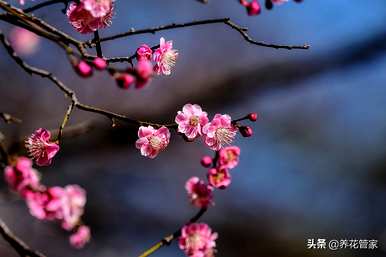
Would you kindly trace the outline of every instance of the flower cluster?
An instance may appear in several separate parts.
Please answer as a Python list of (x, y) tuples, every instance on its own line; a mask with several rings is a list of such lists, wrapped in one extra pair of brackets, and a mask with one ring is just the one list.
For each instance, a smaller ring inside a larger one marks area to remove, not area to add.
[(68, 8), (66, 13), (70, 23), (78, 32), (83, 33), (90, 33), (95, 31), (106, 27), (110, 25), (113, 15), (114, 4), (113, 0), (80, 0), (78, 1), (74, 1), (69, 4)]
[(173, 45), (172, 41), (166, 41), (163, 37), (160, 40), (160, 46), (154, 50), (144, 43), (137, 49), (135, 57), (136, 59), (136, 64), (129, 67), (123, 70), (119, 70), (109, 67), (105, 59), (98, 57), (93, 60), (88, 60), (80, 59), (72, 55), (69, 58), (74, 69), (81, 77), (86, 78), (93, 76), (93, 69), (99, 70), (101, 71), (107, 69), (110, 74), (115, 80), (118, 86), (123, 89), (127, 89), (134, 85), (138, 89), (142, 88), (149, 83), (154, 75), (170, 75), (173, 67), (175, 66), (178, 55), (177, 50), (173, 49)]
[(179, 238), (179, 245), (180, 249), (184, 251), (187, 256), (192, 257), (213, 257), (214, 255), (216, 244), (215, 240), (216, 240), (218, 236), (217, 233), (212, 232), (211, 228), (207, 224), (201, 223), (193, 223), (184, 226), (181, 230), (181, 235)]
[(69, 242), (75, 247), (79, 248), (83, 247), (90, 239), (90, 233), (89, 228), (85, 226), (81, 226), (81, 218), (84, 212), (84, 207), (86, 203), (86, 191), (77, 185), (68, 185), (65, 187), (47, 187), (40, 182), (40, 177), (37, 171), (32, 168), (32, 162), (29, 158), (23, 157), (19, 157), (4, 169), (4, 173), (5, 179), (11, 189), (17, 192), (26, 202), (31, 215), (41, 220), (56, 220), (61, 222), (63, 229), (73, 232)]

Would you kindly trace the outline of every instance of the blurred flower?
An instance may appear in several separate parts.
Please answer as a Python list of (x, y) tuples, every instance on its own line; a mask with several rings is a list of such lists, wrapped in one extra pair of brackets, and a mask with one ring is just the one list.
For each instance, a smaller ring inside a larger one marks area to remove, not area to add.
[(237, 166), (238, 162), (239, 162), (240, 148), (236, 146), (228, 146), (230, 147), (226, 147), (222, 148), (219, 152), (219, 155), (218, 164), (227, 168), (231, 169)]
[(261, 10), (261, 7), (258, 1), (256, 0), (249, 1), (247, 0), (239, 0), (240, 3), (245, 7), (246, 7), (247, 12), (249, 16), (252, 16), (260, 14)]
[(224, 189), (230, 185), (231, 181), (231, 176), (228, 170), (225, 166), (222, 166), (220, 167), (209, 169), (208, 174), (208, 180), (211, 186), (216, 187), (214, 188)]
[(202, 130), (206, 137), (205, 142), (211, 149), (217, 151), (221, 149), (224, 145), (232, 143), (237, 133), (237, 130), (232, 124), (231, 116), (227, 115), (216, 114), (212, 121), (208, 123), (204, 126)]
[(59, 187), (51, 187), (47, 189), (42, 191), (29, 191), (26, 197), (26, 202), (29, 209), (31, 215), (41, 220), (45, 220), (62, 219), (63, 217), (62, 204), (63, 206), (63, 199), (65, 192), (63, 188)]
[(154, 68), (156, 73), (159, 74), (170, 75), (171, 73), (171, 68), (175, 66), (178, 55), (178, 54), (177, 50), (173, 49), (173, 42), (171, 41), (167, 41), (162, 37), (161, 36), (160, 43), (160, 47), (154, 51), (154, 60), (156, 64)]
[(208, 185), (197, 177), (192, 177), (186, 182), (185, 187), (186, 190), (188, 194), (188, 196), (192, 204), (200, 208), (205, 208), (209, 206), (212, 202), (213, 196), (212, 194), (213, 188)]
[(215, 241), (218, 237), (217, 233), (213, 233), (211, 229), (207, 224), (201, 223), (193, 223), (184, 226), (181, 230), (181, 235), (179, 239), (179, 245), (180, 249), (184, 251), (187, 256), (192, 257), (209, 257), (213, 256), (214, 250), (216, 243)]
[(79, 227), (75, 233), (70, 236), (70, 244), (74, 247), (78, 249), (83, 248), (85, 244), (89, 242), (91, 237), (90, 230), (91, 229), (87, 226), (83, 225)]
[(159, 152), (165, 149), (169, 143), (170, 139), (170, 133), (167, 127), (163, 126), (159, 129), (155, 129), (151, 126), (145, 127), (141, 126), (138, 131), (138, 135), (139, 139), (136, 142), (136, 148), (140, 150), (142, 155), (151, 158), (155, 158)]
[(137, 49), (136, 56), (137, 60), (139, 61), (144, 60), (148, 60), (149, 62), (152, 58), (153, 51), (152, 50), (148, 45), (144, 44), (143, 44)]
[(62, 206), (63, 218), (62, 227), (67, 230), (73, 229), (80, 221), (80, 219), (84, 212), (84, 207), (86, 203), (86, 193), (84, 189), (77, 185), (69, 185), (64, 188), (65, 193), (62, 199)]
[(144, 59), (140, 59), (142, 60), (138, 61), (135, 69), (136, 77), (136, 88), (141, 88), (145, 86), (150, 80), (153, 74), (153, 67), (152, 63), (148, 60)]
[(78, 32), (83, 33), (90, 33), (108, 26), (111, 25), (111, 22), (113, 14), (113, 1), (95, 0), (84, 0), (77, 3), (71, 2), (67, 10), (67, 14), (70, 23)]
[(40, 42), (40, 38), (34, 33), (27, 30), (23, 28), (18, 27), (14, 27), (10, 32), (10, 42), (17, 54), (26, 56), (34, 54), (37, 50)]
[(202, 127), (208, 123), (207, 113), (202, 111), (201, 107), (197, 104), (191, 105), (193, 104), (187, 104), (183, 106), (182, 112), (178, 111), (175, 121), (178, 125), (178, 132), (185, 134), (188, 139), (193, 139), (198, 136), (202, 135)]
[(35, 160), (38, 166), (47, 166), (51, 164), (54, 156), (56, 155), (60, 148), (58, 144), (50, 142), (51, 134), (47, 129), (39, 128), (25, 141), (25, 145), (29, 153), (31, 158)]
[(25, 157), (18, 157), (14, 166), (7, 166), (4, 173), (6, 181), (11, 188), (16, 191), (23, 197), (25, 197), (28, 191), (40, 188), (40, 179), (38, 174), (36, 170), (32, 168), (32, 161)]

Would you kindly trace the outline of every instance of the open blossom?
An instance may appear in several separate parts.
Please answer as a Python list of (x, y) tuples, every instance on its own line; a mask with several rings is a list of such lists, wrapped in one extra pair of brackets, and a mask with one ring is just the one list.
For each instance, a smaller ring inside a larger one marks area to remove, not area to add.
[(209, 169), (208, 174), (208, 180), (211, 186), (216, 187), (214, 188), (224, 189), (230, 185), (231, 181), (231, 176), (228, 169), (226, 167), (222, 166), (220, 167)]
[(152, 50), (148, 45), (144, 44), (143, 44), (137, 49), (136, 56), (137, 60), (139, 61), (144, 60), (148, 60), (149, 62), (152, 58), (153, 51)]
[(213, 197), (212, 192), (213, 192), (213, 188), (208, 185), (197, 177), (192, 177), (186, 182), (185, 187), (186, 190), (188, 194), (188, 196), (192, 204), (200, 208), (205, 208), (209, 206), (212, 202)]
[(5, 179), (11, 188), (19, 193), (24, 198), (29, 190), (35, 190), (41, 187), (40, 184), (40, 179), (38, 174), (36, 170), (32, 168), (32, 161), (25, 157), (20, 157), (16, 160), (16, 164), (13, 166), (7, 166), (5, 169)]
[(233, 126), (231, 118), (229, 115), (216, 114), (212, 121), (208, 123), (204, 126), (202, 130), (205, 135), (205, 143), (213, 150), (217, 151), (221, 149), (224, 145), (231, 144), (235, 137), (238, 130)]
[(64, 188), (65, 192), (64, 196), (62, 199), (62, 208), (63, 218), (62, 227), (67, 230), (73, 229), (80, 221), (82, 215), (83, 215), (86, 202), (86, 193), (84, 189), (77, 185), (69, 185)]
[(70, 23), (78, 32), (83, 33), (90, 33), (108, 26), (111, 24), (113, 13), (113, 1), (95, 0), (83, 0), (78, 3), (72, 2), (70, 3), (66, 13)]
[(151, 126), (141, 126), (138, 131), (138, 136), (139, 138), (136, 142), (136, 148), (140, 150), (142, 155), (151, 158), (155, 158), (159, 152), (165, 149), (169, 143), (170, 139), (170, 133), (167, 127), (163, 126), (159, 129), (155, 129)]
[(54, 157), (59, 150), (59, 145), (55, 143), (50, 142), (51, 134), (48, 130), (41, 128), (33, 133), (25, 142), (25, 145), (31, 158), (35, 160), (38, 166), (47, 166), (51, 164)]
[(103, 17), (107, 15), (111, 12), (111, 10), (113, 7), (113, 0), (80, 0), (81, 3), (83, 3), (84, 9), (90, 12), (91, 15), (96, 18), (97, 17)]
[(39, 48), (40, 40), (39, 36), (32, 32), (23, 28), (18, 27), (14, 27), (10, 32), (10, 38), (9, 38), (12, 46), (16, 52), (17, 54), (25, 56), (31, 55), (35, 53), (38, 49)]
[(159, 48), (155, 50), (153, 58), (156, 63), (155, 67), (154, 68), (156, 73), (159, 74), (170, 75), (171, 73), (171, 68), (175, 66), (178, 55), (178, 54), (177, 50), (173, 49), (173, 42), (171, 41), (167, 41), (162, 37), (160, 40), (160, 46)]
[(79, 227), (75, 233), (70, 236), (70, 244), (74, 247), (78, 249), (83, 248), (85, 244), (89, 242), (91, 237), (90, 232), (90, 228), (87, 226), (83, 225)]
[(185, 134), (188, 139), (193, 139), (198, 136), (202, 135), (202, 127), (208, 123), (207, 113), (203, 111), (199, 105), (185, 104), (182, 111), (178, 111), (175, 121), (178, 125), (178, 132)]
[(62, 219), (63, 217), (62, 207), (64, 194), (65, 194), (64, 189), (60, 187), (51, 187), (41, 191), (29, 191), (26, 197), (26, 201), (31, 215), (41, 220), (45, 220)]
[(240, 148), (236, 146), (229, 146), (223, 148), (219, 151), (219, 155), (218, 164), (227, 168), (231, 169), (237, 166), (238, 162), (239, 162)]
[(218, 237), (217, 233), (212, 232), (211, 228), (207, 224), (203, 223), (193, 223), (184, 226), (181, 230), (181, 235), (179, 239), (179, 245), (180, 249), (184, 251), (187, 256), (192, 257), (212, 257), (214, 253), (214, 249), (216, 245), (215, 241)]

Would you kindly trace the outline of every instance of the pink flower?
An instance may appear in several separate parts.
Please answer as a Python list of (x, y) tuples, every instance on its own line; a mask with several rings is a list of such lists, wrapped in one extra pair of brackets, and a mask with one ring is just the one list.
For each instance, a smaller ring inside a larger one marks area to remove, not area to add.
[(11, 188), (19, 193), (23, 197), (25, 197), (28, 191), (33, 190), (39, 189), (41, 187), (40, 182), (40, 178), (36, 170), (32, 168), (32, 161), (25, 157), (19, 157), (16, 162), (16, 166), (7, 166), (5, 169), (5, 179)]
[(231, 181), (231, 176), (227, 168), (223, 166), (221, 166), (221, 167), (209, 169), (208, 174), (208, 180), (211, 186), (216, 187), (214, 188), (224, 189), (230, 185)]
[(186, 190), (188, 194), (188, 196), (192, 204), (197, 207), (202, 208), (207, 208), (212, 202), (213, 197), (212, 192), (213, 192), (213, 188), (209, 186), (203, 181), (201, 180), (197, 177), (192, 177), (186, 182), (185, 187)]
[[(84, 0), (79, 3), (71, 2), (67, 10), (67, 14), (70, 23), (78, 32), (83, 33), (90, 33), (108, 26), (111, 25), (111, 22), (113, 14), (113, 5), (112, 1), (106, 1), (98, 0), (91, 1)], [(106, 2), (111, 2), (107, 10), (106, 8)]]
[(23, 28), (17, 27), (16, 27), (11, 30), (10, 35), (10, 41), (12, 46), (19, 55), (23, 55), (26, 56), (34, 54), (38, 49), (40, 42), (40, 38), (34, 33), (27, 30)]
[(86, 202), (86, 193), (84, 189), (77, 185), (69, 185), (64, 188), (65, 192), (64, 196), (62, 199), (62, 208), (63, 218), (62, 227), (67, 230), (71, 230), (77, 225), (79, 224), (81, 216), (83, 215)]
[(180, 249), (184, 251), (187, 256), (192, 257), (208, 257), (213, 256), (214, 249), (216, 245), (215, 241), (218, 237), (217, 233), (212, 232), (211, 228), (207, 224), (201, 223), (193, 223), (184, 226), (181, 230), (181, 235), (179, 239), (179, 245)]
[(143, 44), (137, 49), (136, 56), (138, 61), (145, 60), (151, 61), (153, 52), (152, 50), (148, 45), (144, 44)]
[[(261, 7), (258, 1), (257, 0), (253, 0), (249, 2), (248, 0), (239, 0), (240, 4), (246, 7), (247, 12), (249, 16), (257, 15), (260, 14), (261, 10)], [(282, 0), (277, 0), (280, 1), (284, 1)]]
[(51, 133), (45, 129), (41, 128), (37, 130), (26, 140), (25, 145), (28, 151), (31, 158), (35, 160), (38, 166), (47, 166), (51, 164), (53, 158), (59, 150), (59, 145), (55, 143), (49, 141), (51, 137)]
[(19, 0), (19, 2), (22, 6), (23, 5), (25, 4), (25, 0)]
[(165, 149), (169, 143), (170, 139), (170, 133), (167, 127), (163, 126), (159, 129), (155, 129), (151, 126), (145, 127), (141, 126), (138, 131), (138, 135), (139, 139), (136, 142), (136, 148), (140, 150), (142, 155), (151, 158), (155, 158), (159, 152)]
[(29, 191), (26, 197), (26, 201), (30, 211), (31, 215), (41, 220), (45, 220), (62, 219), (63, 217), (63, 213), (62, 209), (63, 203), (63, 199), (65, 192), (63, 188), (59, 187), (52, 187), (42, 191)]
[(212, 121), (208, 123), (204, 126), (202, 130), (203, 134), (207, 137), (205, 139), (205, 143), (213, 150), (217, 151), (221, 149), (224, 145), (232, 143), (237, 133), (237, 130), (232, 124), (231, 116), (227, 115), (216, 114)]
[(83, 248), (85, 244), (89, 242), (91, 237), (90, 228), (87, 226), (83, 225), (79, 227), (75, 233), (70, 236), (70, 244), (74, 247), (78, 249)]
[(198, 105), (187, 104), (183, 106), (182, 112), (178, 111), (175, 121), (178, 125), (178, 132), (185, 134), (188, 139), (194, 139), (197, 137), (202, 135), (202, 127), (208, 123), (207, 113), (202, 111), (201, 107)]
[(89, 11), (92, 16), (96, 18), (103, 17), (110, 14), (111, 11), (113, 7), (113, 1), (111, 0), (83, 0), (79, 1), (83, 4), (85, 10)]
[(149, 60), (143, 59), (139, 61), (138, 60), (136, 67), (136, 88), (141, 88), (145, 86), (150, 80), (153, 74), (153, 67), (152, 63)]
[(153, 58), (156, 63), (155, 68), (154, 66), (155, 71), (158, 75), (162, 74), (166, 75), (170, 75), (171, 73), (171, 68), (175, 66), (178, 55), (178, 54), (177, 50), (173, 49), (173, 42), (171, 41), (167, 41), (162, 37), (160, 40), (160, 46), (159, 48), (155, 50)]
[(237, 166), (238, 162), (239, 162), (240, 148), (236, 146), (228, 146), (230, 147), (226, 147), (222, 148), (219, 152), (219, 155), (218, 164), (227, 168), (231, 169)]

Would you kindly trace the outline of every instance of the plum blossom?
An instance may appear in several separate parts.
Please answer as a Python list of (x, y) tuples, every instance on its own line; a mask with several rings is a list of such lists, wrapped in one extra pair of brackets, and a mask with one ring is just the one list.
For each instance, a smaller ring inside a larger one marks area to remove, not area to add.
[(90, 33), (108, 26), (111, 25), (111, 22), (113, 14), (113, 7), (114, 9), (113, 1), (109, 0), (82, 0), (78, 3), (72, 2), (70, 3), (66, 14), (68, 18), (70, 23), (78, 32), (83, 33)]
[(40, 191), (29, 191), (26, 197), (26, 202), (29, 209), (31, 215), (41, 220), (45, 220), (62, 219), (63, 217), (63, 213), (62, 209), (63, 205), (63, 199), (65, 192), (63, 188), (59, 187), (51, 187), (47, 189)]
[(138, 61), (135, 69), (136, 81), (136, 88), (141, 88), (143, 87), (150, 81), (153, 74), (153, 67), (152, 63), (148, 60), (144, 59), (142, 59)]
[(38, 49), (40, 42), (40, 38), (34, 33), (27, 30), (23, 28), (18, 27), (14, 27), (10, 32), (10, 38), (9, 38), (12, 46), (16, 52), (20, 55), (27, 56), (34, 54)]
[(167, 127), (163, 126), (157, 130), (151, 126), (141, 126), (138, 131), (138, 136), (139, 138), (136, 142), (136, 148), (140, 150), (142, 155), (153, 159), (157, 156), (159, 152), (165, 149), (169, 143), (170, 139), (170, 133)]
[[(246, 7), (247, 12), (249, 16), (252, 16), (260, 14), (261, 10), (261, 7), (258, 1), (259, 0), (250, 0), (252, 1), (246, 0), (239, 0), (240, 4)], [(279, 0), (277, 1), (281, 1), (283, 0)]]
[(113, 0), (82, 0), (79, 2), (83, 3), (84, 9), (90, 12), (91, 15), (96, 18), (99, 17), (103, 17), (107, 15), (111, 12), (111, 10), (113, 7)]
[(236, 167), (239, 161), (240, 152), (240, 148), (236, 146), (230, 146), (222, 148), (219, 152), (219, 155), (218, 164), (227, 168), (231, 169), (235, 167)]
[(205, 223), (193, 223), (184, 226), (181, 230), (181, 235), (179, 239), (179, 246), (181, 250), (183, 250), (188, 257), (210, 257), (214, 256), (214, 254), (216, 243), (215, 241), (218, 236), (216, 232), (212, 232), (211, 228)]
[(25, 145), (31, 158), (36, 161), (37, 166), (47, 166), (51, 164), (52, 160), (59, 150), (59, 145), (53, 142), (50, 142), (51, 134), (47, 129), (39, 128), (25, 141)]
[(84, 212), (84, 208), (86, 203), (86, 193), (84, 189), (77, 185), (67, 185), (64, 189), (65, 193), (62, 199), (62, 208), (63, 218), (62, 227), (67, 230), (73, 229), (80, 221), (80, 219)]
[(40, 182), (40, 178), (37, 171), (32, 168), (32, 161), (25, 157), (20, 157), (16, 160), (16, 164), (13, 166), (7, 166), (5, 169), (5, 179), (11, 188), (19, 193), (23, 197), (25, 197), (28, 191), (32, 190), (36, 190), (41, 187)]
[(142, 44), (137, 50), (136, 55), (137, 60), (139, 61), (144, 60), (148, 60), (149, 62), (152, 58), (153, 52), (151, 48), (147, 45), (146, 44)]
[(237, 129), (233, 126), (232, 121), (230, 116), (226, 114), (224, 115), (216, 114), (212, 121), (208, 123), (203, 127), (202, 131), (205, 136), (205, 142), (212, 150), (217, 151), (221, 149), (224, 145), (232, 143), (237, 133)]
[(228, 169), (224, 166), (219, 167), (210, 169), (209, 168), (208, 175), (208, 180), (211, 186), (216, 187), (214, 188), (224, 189), (230, 185), (231, 181), (231, 176)]
[(185, 187), (186, 190), (188, 194), (188, 196), (192, 204), (197, 207), (202, 208), (207, 208), (212, 202), (213, 197), (212, 192), (213, 192), (213, 188), (208, 185), (197, 177), (192, 177), (186, 182)]
[(171, 73), (171, 68), (175, 66), (178, 55), (178, 54), (177, 50), (173, 49), (173, 41), (167, 41), (162, 37), (161, 36), (160, 42), (160, 46), (159, 48), (155, 50), (153, 57), (156, 64), (154, 68), (155, 72), (159, 75), (162, 74), (166, 75), (170, 75)]
[(194, 139), (197, 137), (202, 135), (202, 127), (206, 125), (209, 121), (206, 112), (202, 111), (202, 109), (199, 105), (195, 104), (194, 105), (190, 104), (183, 105), (182, 111), (178, 111), (175, 121), (178, 125), (178, 132), (185, 134), (188, 139)]
[(75, 248), (79, 249), (83, 248), (86, 243), (88, 243), (91, 237), (90, 232), (90, 228), (87, 226), (83, 225), (79, 227), (75, 233), (70, 236), (70, 244)]

